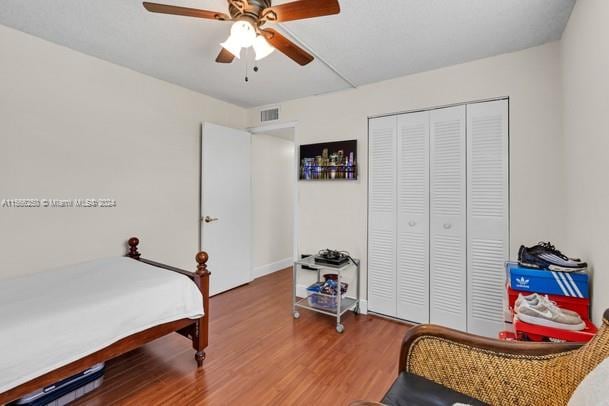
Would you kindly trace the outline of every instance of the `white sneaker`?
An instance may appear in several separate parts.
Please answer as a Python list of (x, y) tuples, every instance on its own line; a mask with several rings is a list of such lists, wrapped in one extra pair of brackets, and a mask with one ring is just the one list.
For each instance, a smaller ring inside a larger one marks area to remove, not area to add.
[(574, 331), (584, 330), (586, 326), (578, 314), (569, 314), (564, 312), (557, 306), (551, 303), (546, 303), (541, 300), (536, 304), (532, 304), (526, 300), (522, 300), (515, 317), (526, 323), (548, 327)]
[(517, 313), (519, 308), (521, 304), (525, 301), (534, 306), (541, 302), (548, 306), (553, 306), (558, 308), (562, 312), (569, 315), (579, 317), (579, 313), (568, 309), (561, 308), (557, 306), (556, 302), (550, 300), (548, 295), (543, 296), (535, 293), (525, 296), (519, 293), (518, 297), (514, 305), (514, 312)]
[(541, 296), (540, 294), (540, 300), (547, 306), (552, 306), (556, 307), (562, 312), (569, 315), (580, 317), (579, 313), (576, 312), (571, 310), (559, 307), (555, 302), (549, 299), (548, 295)]
[(517, 298), (514, 304), (514, 312), (517, 312), (519, 308), (522, 304), (524, 300), (530, 304), (536, 305), (539, 301), (539, 299), (540, 295), (536, 293), (533, 293), (529, 295), (525, 296), (521, 293), (519, 293)]

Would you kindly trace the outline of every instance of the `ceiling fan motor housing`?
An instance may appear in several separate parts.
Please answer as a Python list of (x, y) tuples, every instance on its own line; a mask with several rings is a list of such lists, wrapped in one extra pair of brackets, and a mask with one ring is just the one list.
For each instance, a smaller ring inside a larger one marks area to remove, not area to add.
[(271, 0), (249, 0), (245, 1), (239, 0), (228, 0), (229, 4), (229, 12), (232, 18), (236, 20), (245, 20), (251, 23), (255, 28), (263, 24), (264, 20), (261, 20), (263, 10), (267, 8), (271, 7)]

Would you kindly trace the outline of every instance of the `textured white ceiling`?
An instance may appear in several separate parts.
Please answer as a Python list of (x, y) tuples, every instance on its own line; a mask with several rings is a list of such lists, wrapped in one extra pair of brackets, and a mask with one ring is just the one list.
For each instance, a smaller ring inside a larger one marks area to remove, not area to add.
[[(252, 58), (245, 58), (230, 65), (216, 64), (214, 60), (220, 48), (218, 44), (228, 36), (230, 23), (148, 13), (138, 0), (0, 0), (0, 23), (135, 70), (246, 107), (269, 104), (291, 99), (334, 91), (350, 87), (349, 82), (360, 85), (526, 48), (559, 39), (576, 0), (340, 0), (342, 11), (340, 15), (287, 23), (283, 27), (340, 73), (347, 81), (319, 60), (302, 68), (277, 51), (259, 63), (260, 72), (251, 72)], [(226, 0), (155, 0), (164, 3), (222, 11), (227, 11)], [(250, 61), (250, 81), (245, 84), (246, 59)], [(276, 0), (274, 4), (289, 2)]]

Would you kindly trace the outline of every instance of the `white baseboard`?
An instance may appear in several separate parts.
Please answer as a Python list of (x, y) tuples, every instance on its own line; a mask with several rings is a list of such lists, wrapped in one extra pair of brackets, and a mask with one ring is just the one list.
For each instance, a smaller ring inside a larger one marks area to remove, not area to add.
[(269, 264), (264, 265), (254, 268), (252, 274), (252, 278), (255, 279), (284, 269), (293, 265), (293, 258), (289, 257)]
[(360, 307), (359, 305), (360, 314), (367, 315), (368, 313), (368, 304), (367, 300), (363, 299), (360, 299)]

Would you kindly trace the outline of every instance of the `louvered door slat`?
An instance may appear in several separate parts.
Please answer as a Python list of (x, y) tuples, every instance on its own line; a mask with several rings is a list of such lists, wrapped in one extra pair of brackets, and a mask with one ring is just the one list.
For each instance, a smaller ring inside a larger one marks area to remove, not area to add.
[(368, 307), (370, 311), (396, 317), (396, 268), (395, 264), (396, 230), (396, 169), (395, 154), (397, 118), (393, 116), (373, 119), (369, 120), (369, 153), (368, 252)]
[(470, 332), (493, 337), (503, 328), (504, 290), (505, 276), (504, 263), (509, 257), (508, 196), (508, 100), (467, 105), (468, 124), (467, 142), (468, 146), (468, 277), (469, 284), (468, 307), (468, 328)]
[(467, 329), (466, 298), (466, 197), (465, 105), (436, 110), (430, 112), (430, 285), (430, 322), (462, 330)]
[(402, 319), (420, 323), (429, 323), (429, 235), (428, 231), (429, 215), (429, 112), (417, 112), (398, 116), (397, 168), (398, 166), (397, 198), (397, 316)]

